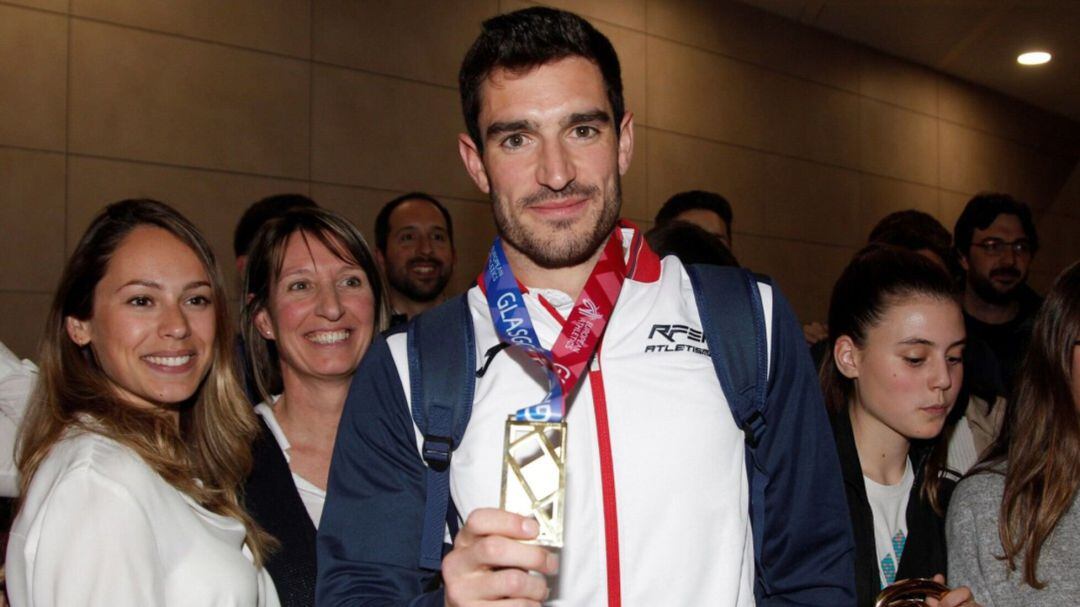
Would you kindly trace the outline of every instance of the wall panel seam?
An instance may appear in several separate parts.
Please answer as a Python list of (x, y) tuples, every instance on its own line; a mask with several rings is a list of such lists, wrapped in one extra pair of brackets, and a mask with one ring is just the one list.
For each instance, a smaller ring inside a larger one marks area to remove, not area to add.
[(860, 96), (865, 96), (857, 90), (844, 87), (798, 74), (781, 70), (775, 67), (753, 61), (686, 42), (656, 34), (648, 34), (648, 36), (659, 40), (711, 55), (723, 58), (779, 75), (803, 82), (818, 85), (833, 90)]
[(277, 58), (346, 70), (358, 73), (380, 76), (396, 80), (429, 86), (447, 90), (458, 91), (457, 86), (444, 84), (361, 67), (324, 60), (318, 60), (314, 58), (313, 42), (311, 46), (311, 58), (230, 43), (194, 36), (165, 31), (92, 17), (71, 15), (70, 19), (111, 26), (130, 30), (216, 46), (234, 50), (250, 52)]
[[(927, 117), (940, 119), (955, 125), (984, 133), (991, 136), (1037, 150), (1037, 147), (1006, 135), (992, 131), (980, 126), (945, 118), (940, 115), (940, 102), (937, 115), (915, 108), (865, 94), (861, 92), (779, 69), (739, 57), (656, 34), (648, 34), (648, 37), (719, 57), (757, 68), (764, 71), (828, 89), (850, 94)], [(901, 58), (885, 54), (889, 57), (906, 65), (920, 67), (931, 71), (937, 79), (942, 78), (961, 81), (957, 78), (937, 71), (930, 67)], [(1066, 120), (1068, 119), (1032, 104), (1021, 102), (1030, 110), (1044, 115)], [(988, 90), (985, 95), (1000, 98), (1002, 94), (996, 91)], [(856, 44), (860, 53), (869, 51)], [(846, 43), (855, 44), (845, 40)]]
[(368, 75), (377, 76), (409, 83), (458, 92), (458, 87), (455, 85), (447, 85), (399, 75), (384, 72), (370, 69), (357, 67), (323, 60), (311, 60), (313, 65)]
[(192, 42), (196, 42), (226, 48), (232, 50), (237, 50), (266, 55), (277, 58), (303, 62), (311, 61), (307, 57), (227, 42), (185, 34), (156, 29), (149, 27), (114, 21), (106, 19), (81, 15), (70, 15), (70, 19), (136, 31), (143, 33), (153, 34)]
[(68, 237), (70, 206), (70, 177), (71, 109), (72, 68), (73, 46), (73, 23), (70, 13), (72, 0), (68, 0), (68, 15), (66, 21), (66, 41), (65, 66), (64, 153), (64, 207), (62, 227), (63, 231), (61, 240), (62, 244), (63, 259), (66, 261), (68, 257)]
[(302, 183), (310, 181), (309, 179), (279, 175), (227, 169), (205, 166), (177, 164), (160, 161), (118, 156), (113, 156), (80, 152), (71, 152), (66, 155), (73, 158), (81, 158), (114, 162), (123, 162), (142, 165), (184, 170), (188, 170), (231, 175)]
[(65, 150), (56, 150), (44, 148), (39, 148), (12, 144), (0, 143), (0, 149), (18, 151), (30, 153), (53, 155), (66, 155)]
[[(1000, 133), (988, 130), (982, 127), (960, 122), (947, 118), (939, 116), (938, 120), (956, 127), (979, 133), (990, 137), (1028, 149), (1028, 150), (1045, 154), (1060, 155), (1062, 151), (1049, 150), (1045, 148), (1016, 139)], [(1067, 143), (1059, 147), (1071, 147), (1074, 154), (1080, 152), (1080, 141), (1069, 144)], [(1035, 106), (1029, 106), (1029, 108), (1037, 112), (1043, 111)], [(1077, 125), (1076, 131), (1080, 133), (1080, 125)]]
[(20, 4), (17, 4), (0, 0), (0, 6), (47, 14), (67, 17), (69, 13), (38, 7), (28, 6)]
[[(128, 163), (146, 166), (169, 169), (212, 173), (235, 176), (279, 181), (294, 182), (300, 184), (317, 185), (392, 193), (401, 193), (403, 190), (350, 183), (311, 179), (305, 179), (258, 173), (208, 167), (174, 164), (156, 161), (80, 153), (72, 153), (65, 155), (71, 158), (78, 158), (111, 162)], [(486, 205), (490, 201), (479, 194), (474, 198), (463, 197), (457, 194), (450, 194), (433, 189), (432, 195), (463, 201)], [(63, 154), (58, 152), (34, 150), (30, 152), (54, 154)], [(20, 149), (13, 146), (0, 145), (0, 149), (7, 148)]]
[(936, 183), (929, 183), (866, 170), (861, 168), (848, 166), (796, 155), (776, 151), (728, 141), (712, 139), (698, 135), (690, 134), (678, 131), (650, 126), (649, 130), (699, 141), (726, 146), (770, 156), (807, 163), (819, 166), (851, 172), (857, 174), (883, 178), (899, 182), (931, 188), (938, 187)]
[(308, 127), (307, 131), (308, 137), (308, 195), (311, 196), (311, 179), (313, 175), (314, 153), (314, 128), (315, 112), (314, 108), (315, 84), (315, 78), (314, 74), (315, 68), (314, 60), (315, 52), (315, 0), (309, 0), (309, 58), (307, 63), (309, 84), (308, 91)]

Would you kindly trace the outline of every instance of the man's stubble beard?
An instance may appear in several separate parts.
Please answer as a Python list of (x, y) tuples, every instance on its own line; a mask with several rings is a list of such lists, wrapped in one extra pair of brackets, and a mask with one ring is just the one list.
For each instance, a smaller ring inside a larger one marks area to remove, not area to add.
[(444, 291), (450, 280), (452, 271), (444, 264), (438, 260), (429, 259), (428, 261), (437, 265), (438, 271), (438, 280), (429, 288), (410, 280), (408, 266), (415, 259), (409, 259), (402, 268), (386, 272), (387, 281), (392, 288), (410, 300), (420, 303), (429, 303), (436, 300)]
[[(525, 255), (535, 264), (546, 269), (553, 269), (576, 266), (589, 260), (608, 238), (617, 223), (621, 202), (621, 181), (616, 172), (613, 184), (603, 202), (599, 217), (590, 232), (572, 239), (565, 232), (573, 225), (573, 221), (563, 221), (546, 224), (555, 229), (550, 242), (543, 241), (534, 234), (528, 233), (525, 227), (510, 215), (500, 202), (498, 192), (492, 188), (490, 195), (495, 223), (500, 236), (516, 249)], [(558, 192), (547, 190), (529, 196), (522, 200), (537, 202), (559, 196), (600, 192), (600, 187), (571, 184)], [(524, 201), (508, 201), (507, 205), (527, 206)]]
[(1005, 306), (1010, 304), (1017, 300), (1022, 286), (1026, 284), (1026, 277), (1021, 272), (1021, 279), (1017, 282), (1009, 289), (1005, 291), (1001, 291), (997, 289), (991, 279), (985, 277), (975, 272), (971, 272), (968, 281), (973, 291), (980, 299), (989, 304), (997, 306)]

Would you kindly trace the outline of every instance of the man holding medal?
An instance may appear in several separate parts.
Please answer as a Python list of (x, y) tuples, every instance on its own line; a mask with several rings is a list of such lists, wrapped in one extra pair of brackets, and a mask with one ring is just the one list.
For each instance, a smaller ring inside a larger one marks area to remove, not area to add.
[[(676, 257), (657, 258), (634, 225), (619, 221), (620, 177), (629, 167), (634, 148), (633, 115), (624, 110), (618, 59), (608, 40), (577, 15), (536, 7), (491, 18), (465, 58), (459, 79), (468, 132), (458, 142), (465, 168), (479, 188), (490, 196), (499, 234), (477, 285), (465, 295), (476, 343), (475, 387), (468, 427), (449, 462), (449, 492), (457, 517), (450, 516), (446, 539), (454, 546), (441, 561), (442, 588), (434, 568), (419, 565), (425, 513), (425, 435), (412, 416), (407, 333), (398, 333), (374, 342), (356, 374), (339, 430), (319, 538), (319, 605), (724, 605), (812, 605), (854, 605), (851, 540), (838, 460), (801, 330), (779, 292), (759, 282), (768, 340), (770, 426), (765, 429), (770, 484), (755, 498), (747, 478), (745, 434), (734, 421), (712, 363), (690, 280)], [(507, 437), (524, 437), (544, 446), (538, 461), (547, 474), (524, 473)], [(508, 512), (514, 491), (526, 486), (550, 496), (530, 517)], [(762, 554), (755, 554), (755, 534), (761, 534)], [(751, 528), (751, 509), (762, 525)]]

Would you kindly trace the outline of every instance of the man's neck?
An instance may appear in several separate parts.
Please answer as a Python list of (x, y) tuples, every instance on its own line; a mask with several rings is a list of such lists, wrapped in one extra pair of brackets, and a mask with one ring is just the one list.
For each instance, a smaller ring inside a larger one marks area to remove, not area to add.
[(1008, 323), (1016, 318), (1020, 310), (1020, 303), (1015, 300), (1003, 305), (987, 302), (978, 296), (970, 286), (965, 289), (963, 307), (967, 314), (984, 323), (994, 325)]
[(396, 290), (391, 286), (388, 291), (391, 306), (394, 313), (403, 314), (410, 320), (417, 315), (439, 304), (442, 300), (441, 296), (429, 302), (417, 302), (410, 299)]
[(577, 265), (557, 268), (546, 268), (538, 265), (524, 253), (518, 250), (504, 240), (503, 247), (508, 261), (513, 269), (515, 278), (530, 289), (554, 289), (567, 294), (571, 299), (576, 300), (583, 289), (591, 273), (602, 254), (606, 239), (587, 260)]

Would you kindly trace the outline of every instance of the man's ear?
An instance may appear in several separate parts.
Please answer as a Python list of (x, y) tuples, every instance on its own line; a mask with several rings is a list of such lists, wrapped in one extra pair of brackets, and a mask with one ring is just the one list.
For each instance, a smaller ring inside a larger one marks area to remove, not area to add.
[(837, 368), (843, 376), (849, 379), (856, 379), (859, 375), (859, 349), (849, 336), (843, 335), (836, 339), (833, 350), (833, 354), (834, 362)]
[(490, 194), (490, 185), (487, 173), (483, 163), (482, 155), (476, 146), (476, 144), (469, 135), (465, 133), (458, 134), (459, 153), (468, 173), (476, 185), (483, 193)]
[(375, 248), (375, 257), (376, 263), (381, 272), (385, 275), (386, 273), (386, 266), (385, 257), (383, 253), (379, 248)]
[(70, 339), (77, 345), (81, 347), (87, 346), (91, 341), (90, 322), (77, 319), (68, 315), (65, 319), (65, 329)]
[(970, 272), (969, 263), (966, 255), (958, 253), (957, 256), (960, 265), (965, 272)]
[(633, 154), (634, 148), (633, 114), (630, 112), (626, 112), (623, 117), (620, 126), (620, 131), (618, 145), (618, 164), (620, 176), (625, 175), (629, 168)]
[(268, 340), (274, 340), (275, 338), (273, 326), (268, 313), (264, 307), (257, 312), (256, 313), (253, 320), (256, 328), (261, 336)]

